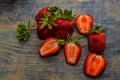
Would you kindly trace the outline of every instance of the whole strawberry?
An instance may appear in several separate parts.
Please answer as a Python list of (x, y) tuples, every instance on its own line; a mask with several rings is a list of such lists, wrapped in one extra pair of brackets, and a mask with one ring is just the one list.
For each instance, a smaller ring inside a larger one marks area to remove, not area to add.
[(36, 27), (37, 31), (37, 34), (39, 38), (44, 39), (48, 38), (49, 37), (53, 37), (54, 36), (55, 26), (56, 26), (54, 22), (55, 21), (55, 17), (50, 13), (46, 13), (48, 14), (44, 14), (44, 18), (41, 18), (39, 22), (38, 24), (37, 22), (37, 29)]
[(63, 10), (65, 11), (61, 11), (61, 14), (59, 18), (57, 18), (55, 22), (57, 26), (56, 25), (55, 36), (56, 37), (60, 39), (66, 39), (68, 34), (70, 34), (71, 35), (74, 30), (74, 23), (73, 19), (74, 21), (74, 16), (72, 15), (72, 11), (70, 10)]
[(41, 18), (44, 18), (44, 14), (51, 13), (54, 15), (59, 15), (59, 14), (61, 10), (61, 9), (56, 6), (47, 6), (49, 7), (44, 7), (36, 14), (35, 19), (37, 23), (39, 22)]
[(43, 18), (45, 13), (46, 14), (49, 12), (48, 7), (45, 7), (43, 8), (39, 11), (35, 17), (35, 20), (38, 22), (40, 18)]
[(88, 42), (89, 50), (92, 52), (98, 53), (102, 53), (104, 50), (106, 42), (106, 37), (104, 32), (106, 32), (102, 29), (100, 29), (100, 26), (96, 26), (94, 29), (89, 31), (88, 38)]

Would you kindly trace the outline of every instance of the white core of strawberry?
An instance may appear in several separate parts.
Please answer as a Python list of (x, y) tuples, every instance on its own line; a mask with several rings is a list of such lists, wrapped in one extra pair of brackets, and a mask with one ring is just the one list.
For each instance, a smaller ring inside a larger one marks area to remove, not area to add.
[[(68, 44), (68, 46), (69, 46), (67, 51), (70, 51), (67, 53), (73, 53), (71, 54), (68, 54), (68, 56), (69, 62), (74, 63), (75, 60), (73, 59), (78, 55), (76, 53), (77, 49), (76, 44)], [(71, 50), (69, 49), (74, 48), (74, 50)], [(72, 54), (76, 54), (73, 56)], [(72, 56), (71, 57), (71, 55), (72, 55)]]

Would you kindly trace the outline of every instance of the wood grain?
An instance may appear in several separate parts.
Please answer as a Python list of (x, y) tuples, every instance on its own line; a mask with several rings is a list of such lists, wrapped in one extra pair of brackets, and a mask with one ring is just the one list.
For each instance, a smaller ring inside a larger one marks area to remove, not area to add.
[[(105, 51), (104, 50), (103, 55), (107, 60), (107, 64), (106, 69), (103, 74), (93, 80), (119, 80), (120, 72), (120, 20), (120, 15), (119, 17), (120, 11), (119, 9), (120, 5), (120, 0), (68, 0), (0, 0), (0, 80), (90, 80), (94, 79), (85, 75), (83, 71), (83, 66), (85, 58), (88, 52), (87, 39), (88, 38), (84, 36), (82, 39), (82, 42), (80, 43), (82, 47), (82, 53), (78, 63), (77, 64), (73, 66), (66, 64), (64, 56), (63, 49), (56, 55), (45, 58), (40, 57), (38, 51), (37, 51), (40, 44), (41, 44), (42, 40), (38, 39), (37, 34), (36, 36), (36, 31), (34, 28), (31, 32), (31, 36), (28, 42), (24, 43), (19, 42), (16, 36), (16, 29), (18, 24), (23, 23), (27, 24), (28, 20), (31, 20), (32, 24), (36, 24), (34, 18), (37, 13), (42, 7), (47, 6), (55, 6), (55, 5), (60, 7), (63, 9), (67, 8), (68, 9), (72, 9), (74, 14), (85, 14), (89, 13), (93, 15), (94, 19), (94, 25), (98, 24), (102, 26), (102, 28), (106, 28), (106, 35), (107, 41)], [(79, 35), (79, 34), (76, 29), (74, 35)]]

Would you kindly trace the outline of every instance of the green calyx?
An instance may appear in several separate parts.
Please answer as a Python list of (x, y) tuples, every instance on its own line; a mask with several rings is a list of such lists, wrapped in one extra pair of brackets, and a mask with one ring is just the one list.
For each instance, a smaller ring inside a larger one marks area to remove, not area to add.
[(95, 33), (104, 33), (106, 31), (104, 29), (100, 29), (100, 25), (96, 25), (95, 28), (89, 31), (88, 30), (88, 34)]
[(68, 19), (72, 21), (76, 20), (75, 19), (75, 15), (72, 14), (72, 10), (68, 10), (66, 8), (63, 12), (62, 10), (61, 13), (60, 18)]
[(45, 29), (43, 28), (48, 27), (48, 29), (52, 29), (53, 26), (56, 26), (55, 21), (58, 15), (59, 16), (61, 12), (61, 9), (59, 7), (55, 6), (51, 7), (48, 7), (49, 12), (46, 14), (45, 12), (44, 17), (45, 18), (41, 18), (39, 21), (39, 23), (41, 23), (42, 24), (40, 29)]
[(77, 37), (77, 38), (73, 40), (72, 35), (71, 37), (68, 33), (67, 40), (63, 39), (57, 39), (56, 41), (58, 44), (63, 46), (66, 42), (69, 42), (73, 44), (77, 42), (77, 43), (81, 42), (82, 35), (81, 37), (81, 35)]
[(55, 6), (51, 6), (53, 7), (49, 6), (48, 9), (52, 14), (58, 16), (61, 12), (62, 11), (59, 7)]
[(41, 22), (41, 28), (39, 29), (45, 29), (43, 28), (48, 27), (48, 29), (52, 29), (53, 26), (56, 26), (55, 22), (56, 18), (53, 14), (52, 16), (52, 13), (48, 12), (50, 13), (45, 14), (47, 13), (44, 14), (44, 18), (41, 18), (39, 22), (40, 24)]
[(16, 35), (20, 41), (25, 42), (27, 41), (30, 35), (30, 30), (34, 28), (35, 26), (30, 25), (30, 21), (29, 20), (28, 25), (23, 24), (19, 24), (16, 30)]
[(63, 39), (57, 39), (56, 42), (60, 45), (64, 45), (66, 41)]
[(73, 40), (73, 38), (68, 34), (67, 38), (67, 42), (69, 42), (74, 44), (76, 41), (77, 43), (81, 42), (82, 35), (81, 37), (81, 35), (76, 38)]

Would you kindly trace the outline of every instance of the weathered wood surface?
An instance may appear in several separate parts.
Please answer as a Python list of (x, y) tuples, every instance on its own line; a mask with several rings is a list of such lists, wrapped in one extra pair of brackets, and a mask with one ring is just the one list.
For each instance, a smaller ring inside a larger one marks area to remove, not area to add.
[[(41, 58), (39, 55), (37, 50), (42, 41), (37, 38), (36, 34), (36, 30), (32, 30), (31, 35), (31, 36), (28, 42), (24, 44), (19, 42), (15, 35), (16, 33), (16, 28), (19, 23), (24, 23), (26, 24), (30, 19), (33, 24), (35, 24), (34, 16), (39, 10), (40, 9), (45, 6), (51, 6), (56, 5), (64, 9), (66, 8), (71, 9), (73, 10), (74, 14), (85, 14), (89, 13), (93, 15), (94, 19), (94, 25), (98, 24), (103, 26), (101, 28), (105, 28), (107, 32), (106, 33), (107, 40), (105, 52), (104, 50), (103, 55), (107, 60), (107, 64), (106, 69), (103, 74), (93, 80), (120, 80), (120, 9), (119, 11), (120, 5), (120, 0), (0, 0), (0, 80), (90, 80), (94, 79), (89, 77), (85, 75), (84, 76), (83, 68), (83, 64), (86, 56), (88, 52), (87, 42), (87, 38), (85, 37), (81, 40), (84, 40), (80, 43), (83, 49), (82, 48), (82, 53), (79, 61), (77, 65), (73, 66), (66, 64), (63, 53), (62, 49), (58, 55), (57, 55), (45, 58)], [(76, 31), (75, 34), (79, 35)]]

